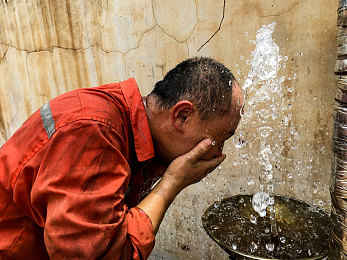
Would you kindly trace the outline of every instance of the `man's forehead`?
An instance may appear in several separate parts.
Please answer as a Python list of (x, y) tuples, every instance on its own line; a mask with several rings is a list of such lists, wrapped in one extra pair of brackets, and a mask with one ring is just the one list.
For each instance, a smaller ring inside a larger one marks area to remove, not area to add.
[(206, 132), (217, 134), (224, 137), (228, 137), (232, 136), (235, 132), (239, 121), (241, 116), (240, 115), (240, 111), (244, 104), (243, 100), (243, 96), (240, 85), (235, 81), (233, 83), (233, 93), (232, 97), (231, 108), (228, 114), (214, 119), (210, 121), (206, 122), (205, 128), (204, 128)]
[(232, 135), (235, 131), (237, 126), (236, 122), (238, 121), (234, 114), (229, 114), (218, 118), (217, 118), (208, 122), (207, 123), (206, 128), (206, 132), (215, 132), (216, 134), (223, 135)]

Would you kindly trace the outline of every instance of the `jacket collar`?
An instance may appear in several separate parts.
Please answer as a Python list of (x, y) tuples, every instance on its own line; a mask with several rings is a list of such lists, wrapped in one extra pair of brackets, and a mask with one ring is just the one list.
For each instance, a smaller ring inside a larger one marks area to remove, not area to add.
[(120, 82), (121, 89), (130, 112), (130, 118), (134, 139), (134, 143), (138, 161), (141, 162), (145, 161), (154, 157), (154, 150), (152, 138), (148, 121), (145, 108), (143, 102), (142, 97), (139, 91), (138, 86), (134, 78), (130, 78), (130, 79)]

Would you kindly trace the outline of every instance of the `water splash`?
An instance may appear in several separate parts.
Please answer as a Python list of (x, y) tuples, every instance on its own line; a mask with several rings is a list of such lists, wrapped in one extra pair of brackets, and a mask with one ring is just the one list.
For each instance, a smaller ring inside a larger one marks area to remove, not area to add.
[[(285, 77), (276, 77), (281, 67), (280, 62), (284, 59), (279, 53), (279, 47), (272, 38), (272, 34), (276, 26), (276, 23), (272, 23), (267, 26), (264, 25), (257, 33), (255, 41), (251, 40), (250, 42), (256, 45), (256, 47), (252, 54), (251, 68), (248, 74), (248, 76), (242, 88), (246, 95), (250, 94), (249, 91), (257, 90), (255, 96), (250, 100), (248, 105), (251, 105), (257, 102), (262, 102), (273, 99), (271, 93), (275, 93), (281, 90), (281, 83), (284, 81)], [(260, 84), (261, 88), (256, 88), (254, 87)]]
[[(256, 36), (256, 40), (249, 41), (256, 45), (255, 49), (252, 53), (252, 59), (250, 62), (251, 68), (242, 88), (246, 96), (247, 102), (247, 108), (250, 112), (243, 117), (244, 123), (249, 123), (253, 118), (253, 123), (256, 122), (258, 126), (258, 136), (252, 142), (257, 141), (260, 152), (261, 177), (260, 180), (260, 192), (254, 195), (253, 200), (253, 207), (262, 217), (266, 215), (266, 208), (270, 205), (272, 213), (274, 210), (270, 203), (271, 199), (273, 202), (273, 165), (274, 161), (279, 160), (281, 149), (274, 152), (274, 145), (268, 140), (273, 140), (275, 130), (269, 125), (277, 125), (272, 123), (280, 117), (281, 106), (278, 101), (282, 99), (282, 83), (285, 79), (284, 75), (279, 78), (278, 73), (282, 67), (280, 63), (286, 59), (279, 54), (279, 47), (272, 37), (274, 31), (276, 26), (276, 22), (271, 24), (262, 26), (258, 31)], [(255, 119), (252, 112), (254, 110)]]
[(270, 197), (268, 193), (263, 192), (259, 192), (254, 195), (252, 199), (252, 206), (255, 211), (262, 217), (264, 217), (266, 214), (266, 210), (269, 204), (270, 204), (269, 201)]
[[(291, 100), (284, 96), (285, 89), (283, 89), (282, 84), (286, 79), (289, 80), (295, 77), (284, 77), (282, 72), (286, 67), (285, 63), (288, 59), (288, 57), (280, 55), (278, 46), (272, 37), (276, 26), (276, 22), (271, 24), (262, 26), (257, 32), (255, 40), (249, 40), (255, 45), (255, 49), (251, 52), (252, 59), (245, 62), (251, 66), (242, 88), (246, 102), (245, 111), (241, 123), (241, 139), (243, 143), (248, 144), (250, 149), (259, 151), (259, 157), (253, 158), (255, 165), (260, 165), (260, 191), (253, 196), (252, 203), (254, 210), (258, 212), (261, 217), (265, 217), (267, 208), (268, 208), (270, 213), (271, 227), (271, 232), (277, 232), (275, 220), (274, 197), (274, 186), (273, 182), (276, 168), (279, 168), (279, 163), (283, 158), (282, 153), (284, 146), (284, 141), (289, 147), (296, 148), (293, 144), (299, 137), (295, 127), (291, 121), (291, 114), (287, 111), (291, 109)], [(246, 140), (242, 130), (248, 131), (251, 127), (256, 130), (253, 134), (253, 140)], [(290, 133), (290, 140), (285, 140), (285, 131)], [(295, 88), (287, 88), (288, 93), (292, 93)], [(240, 146), (240, 141), (236, 141), (235, 147)]]

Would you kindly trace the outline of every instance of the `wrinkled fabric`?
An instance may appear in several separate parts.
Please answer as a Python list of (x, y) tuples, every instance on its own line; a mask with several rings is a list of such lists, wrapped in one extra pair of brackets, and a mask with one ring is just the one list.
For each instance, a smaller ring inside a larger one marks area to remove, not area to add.
[(23, 125), (0, 149), (0, 259), (147, 259), (154, 246), (154, 234), (150, 219), (142, 210), (136, 207), (143, 184), (142, 168), (154, 155), (153, 145), (145, 110), (135, 79), (129, 79), (122, 82), (68, 92), (50, 101), (44, 108), (50, 109), (54, 122), (51, 138), (43, 125), (43, 117), (38, 109)]

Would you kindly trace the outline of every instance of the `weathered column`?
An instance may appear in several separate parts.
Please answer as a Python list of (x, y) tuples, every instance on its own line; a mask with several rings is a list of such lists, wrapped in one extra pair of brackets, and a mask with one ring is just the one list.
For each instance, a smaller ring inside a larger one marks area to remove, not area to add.
[(332, 233), (329, 246), (329, 259), (347, 259), (347, 156), (346, 158), (347, 152), (347, 0), (340, 0), (339, 4), (337, 24), (338, 25), (337, 48), (337, 58), (335, 70), (335, 73), (337, 77), (337, 85), (338, 89), (335, 100), (336, 100), (335, 106), (334, 119), (333, 149), (334, 159), (330, 189), (332, 204), (331, 218), (332, 220)]

